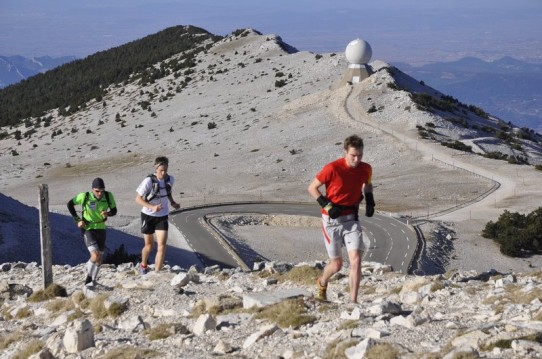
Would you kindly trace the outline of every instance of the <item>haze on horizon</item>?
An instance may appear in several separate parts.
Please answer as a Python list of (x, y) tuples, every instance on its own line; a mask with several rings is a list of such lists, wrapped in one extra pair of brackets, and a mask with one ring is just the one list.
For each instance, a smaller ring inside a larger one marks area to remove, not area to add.
[(373, 58), (389, 62), (403, 62), (418, 64), (439, 61), (453, 61), (470, 55), (487, 61), (509, 56), (529, 62), (542, 63), (542, 1), (538, 0), (445, 0), (436, 2), (432, 0), (381, 0), (369, 3), (351, 0), (335, 2), (312, 0), (261, 2), (250, 0), (232, 0), (225, 2), (202, 0), (91, 0), (57, 0), (53, 1), (33, 0), (1, 0), (0, 5), (0, 55), (45, 56), (75, 56), (79, 58), (129, 42), (175, 25), (194, 25), (217, 35), (226, 35), (237, 29), (250, 27), (266, 34), (277, 34), (286, 42), (298, 49), (320, 53), (331, 52), (342, 52), (352, 39), (361, 38), (369, 42), (373, 49)]

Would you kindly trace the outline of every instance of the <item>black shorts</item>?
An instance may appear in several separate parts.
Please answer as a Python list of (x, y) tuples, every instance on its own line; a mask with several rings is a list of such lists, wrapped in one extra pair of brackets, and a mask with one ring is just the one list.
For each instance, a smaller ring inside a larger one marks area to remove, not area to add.
[(141, 211), (141, 232), (144, 234), (154, 234), (156, 230), (163, 230), (168, 231), (168, 215), (159, 217), (151, 216), (145, 214)]
[(92, 229), (84, 231), (83, 236), (84, 236), (85, 244), (89, 250), (89, 251), (98, 250), (101, 252), (105, 251), (106, 229)]

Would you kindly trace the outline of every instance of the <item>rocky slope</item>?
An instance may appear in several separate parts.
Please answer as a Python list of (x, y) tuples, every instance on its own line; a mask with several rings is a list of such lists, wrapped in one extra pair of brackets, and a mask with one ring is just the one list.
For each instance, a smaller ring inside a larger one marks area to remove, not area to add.
[(0, 318), (0, 357), (5, 358), (22, 358), (34, 353), (35, 358), (299, 358), (542, 358), (542, 328), (541, 277), (539, 273), (532, 274), (457, 272), (425, 277), (400, 275), (377, 263), (365, 263), (359, 304), (347, 303), (347, 268), (335, 276), (329, 285), (328, 302), (318, 302), (313, 297), (314, 281), (321, 268), (321, 262), (304, 263), (294, 266), (281, 262), (258, 263), (252, 272), (206, 268), (202, 274), (191, 268), (173, 267), (143, 276), (136, 275), (132, 264), (103, 267), (95, 287), (83, 287), (83, 266), (54, 266), (55, 291), (41, 291), (40, 268), (34, 263), (5, 263), (0, 266), (1, 313)]

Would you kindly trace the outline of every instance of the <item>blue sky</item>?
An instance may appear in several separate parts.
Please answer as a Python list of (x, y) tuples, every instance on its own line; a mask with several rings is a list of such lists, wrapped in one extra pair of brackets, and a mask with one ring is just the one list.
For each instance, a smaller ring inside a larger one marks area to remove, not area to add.
[(226, 35), (237, 29), (251, 27), (265, 34), (278, 34), (286, 42), (299, 49), (320, 53), (344, 51), (348, 42), (356, 38), (361, 38), (372, 44), (373, 58), (391, 62), (419, 63), (456, 60), (465, 56), (474, 56), (487, 60), (508, 56), (532, 62), (542, 62), (542, 0), (379, 0), (375, 1), (285, 0), (264, 1), (258, 0), (184, 0), (180, 1), (166, 0), (0, 0), (0, 55), (53, 56), (72, 55), (82, 57), (126, 43), (175, 25), (195, 25), (218, 35)]

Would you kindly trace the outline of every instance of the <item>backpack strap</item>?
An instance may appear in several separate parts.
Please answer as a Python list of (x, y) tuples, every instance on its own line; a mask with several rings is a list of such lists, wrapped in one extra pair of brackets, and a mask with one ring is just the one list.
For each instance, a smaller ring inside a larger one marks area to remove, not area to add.
[(113, 208), (111, 207), (110, 192), (108, 191), (104, 191), (104, 195), (106, 199), (108, 205), (108, 209), (109, 209)]
[[(150, 178), (152, 182), (151, 189), (144, 197), (144, 199), (148, 202), (149, 202), (156, 197), (160, 195), (160, 191), (159, 182), (155, 174), (148, 174), (150, 175), (146, 176)], [(167, 197), (170, 197), (171, 193), (171, 186), (170, 179), (169, 175), (166, 175), (165, 182)]]

